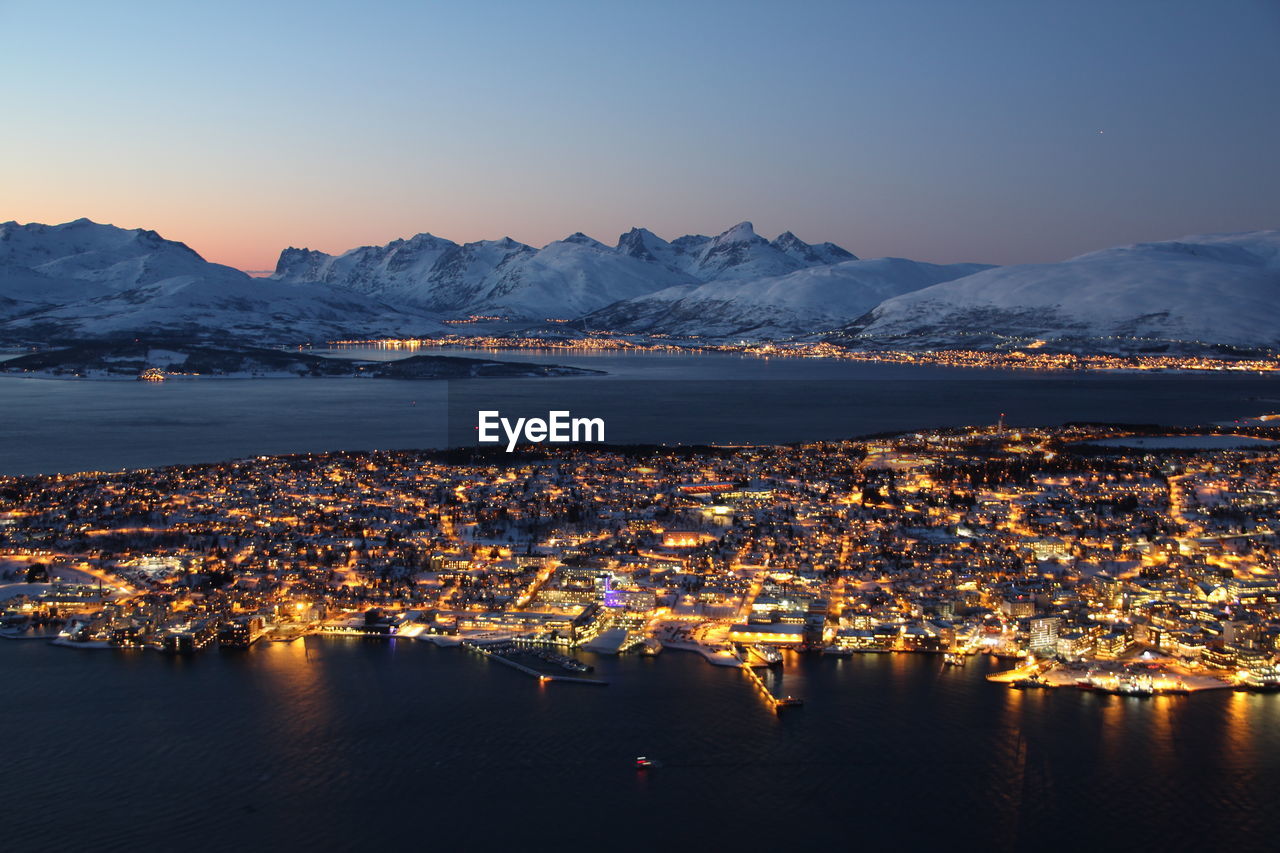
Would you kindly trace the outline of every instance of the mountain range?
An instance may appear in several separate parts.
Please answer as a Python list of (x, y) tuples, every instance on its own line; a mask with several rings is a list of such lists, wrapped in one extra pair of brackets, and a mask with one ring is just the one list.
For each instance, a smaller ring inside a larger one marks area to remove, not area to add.
[(353, 291), (314, 284), (304, 286), (253, 278), (238, 270), (207, 261), (183, 243), (167, 240), (150, 230), (127, 230), (82, 219), (59, 225), (0, 223), (0, 335), (13, 341), (39, 341), (145, 333), (228, 335), (260, 339), (308, 339), (341, 335), (352, 329), (442, 328), (431, 317), (409, 313)]
[(751, 279), (718, 279), (702, 284), (673, 287), (611, 305), (583, 317), (574, 324), (580, 328), (624, 332), (719, 338), (732, 337), (771, 339), (808, 335), (840, 327), (850, 319), (862, 316), (888, 298), (987, 269), (977, 264), (934, 265), (894, 257), (869, 260), (850, 260), (805, 268), (785, 274)]
[(941, 347), (991, 348), (1036, 338), (1060, 348), (1116, 351), (1161, 350), (1192, 352), (1221, 347), (1280, 349), (1280, 230), (1236, 234), (1187, 236), (1179, 240), (1128, 245), (1085, 254), (1059, 263), (1019, 265), (991, 269), (887, 299), (834, 336), (848, 343), (906, 348)]
[(826, 339), (854, 346), (908, 348), (1001, 348), (1039, 339), (1051, 346), (1079, 350), (1202, 350), (1209, 348), (1280, 349), (1280, 231), (1201, 236), (1109, 248), (1057, 263), (993, 267), (971, 263), (939, 265), (898, 258), (861, 259), (833, 243), (807, 244), (789, 231), (767, 241), (745, 221), (715, 236), (689, 235), (669, 241), (636, 227), (608, 246), (579, 232), (537, 249), (508, 238), (460, 244), (428, 234), (333, 255), (308, 249), (286, 248), (269, 278), (252, 278), (239, 270), (206, 261), (190, 248), (143, 229), (123, 229), (81, 220), (60, 225), (0, 223), (0, 343), (11, 344), (156, 333), (241, 338), (261, 343), (288, 343), (344, 337), (438, 335), (446, 322), (475, 315), (502, 316), (512, 330), (554, 320), (578, 329), (711, 340)]
[(468, 314), (501, 315), (527, 320), (569, 320), (621, 301), (648, 296), (657, 291), (716, 280), (748, 281), (853, 259), (854, 255), (833, 244), (807, 245), (788, 231), (771, 242), (756, 235), (750, 222), (742, 222), (714, 238), (691, 234), (668, 243), (646, 229), (631, 229), (611, 248), (579, 232), (539, 249), (508, 239), (460, 244), (425, 233), (381, 246), (360, 247), (336, 256), (312, 250), (289, 248), (282, 253), (272, 280), (298, 284), (317, 282), (357, 292), (396, 304), (463, 316)]

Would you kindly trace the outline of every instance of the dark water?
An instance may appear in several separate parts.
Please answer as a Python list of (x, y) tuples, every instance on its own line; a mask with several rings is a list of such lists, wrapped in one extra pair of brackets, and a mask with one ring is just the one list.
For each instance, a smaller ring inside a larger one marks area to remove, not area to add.
[(448, 354), (567, 364), (607, 370), (608, 376), (547, 379), (486, 379), (452, 383), (354, 379), (176, 380), (158, 384), (0, 378), (0, 474), (104, 470), (220, 460), (251, 455), (350, 449), (396, 449), (436, 447), (473, 438), (477, 409), (495, 409), (530, 414), (560, 409), (607, 420), (606, 441), (618, 443), (768, 443), (844, 438), (884, 431), (994, 423), (1003, 411), (1009, 424), (1052, 424), (1075, 420), (1191, 424), (1253, 416), (1280, 409), (1280, 379), (1260, 377), (1030, 373), (864, 364), (830, 360), (763, 359), (721, 355), (614, 354), (594, 355), (518, 351), (493, 354), (449, 349)]
[[(305, 644), (263, 644), (246, 653), (173, 658), (152, 653), (58, 649), (34, 642), (0, 642), (0, 664), (7, 676), (1, 832), (6, 849), (343, 849), (447, 846), (462, 849), (910, 849), (949, 844), (959, 849), (1272, 849), (1280, 824), (1280, 697), (1227, 692), (1141, 700), (1068, 691), (1016, 691), (984, 682), (985, 661), (948, 669), (935, 657), (899, 655), (790, 659), (784, 681), (807, 705), (778, 717), (765, 708), (740, 672), (710, 666), (692, 654), (669, 651), (658, 658), (590, 658), (610, 686), (547, 685), (463, 652), (415, 643), (310, 638)], [(638, 753), (658, 758), (662, 766), (640, 773), (631, 764)]]

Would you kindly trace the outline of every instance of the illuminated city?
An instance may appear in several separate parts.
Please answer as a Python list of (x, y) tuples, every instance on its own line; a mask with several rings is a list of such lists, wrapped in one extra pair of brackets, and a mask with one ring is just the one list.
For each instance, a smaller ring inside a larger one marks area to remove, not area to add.
[(791, 447), (536, 451), (502, 465), (492, 456), (392, 453), (288, 456), (118, 474), (96, 473), (0, 480), (0, 556), (8, 577), (50, 584), (6, 601), (6, 633), (42, 632), (63, 646), (191, 651), (330, 633), (465, 646), (511, 661), (544, 681), (581, 669), (569, 651), (652, 655), (669, 648), (697, 652), (711, 665), (787, 668), (796, 650), (829, 655), (912, 652), (938, 655), (954, 666), (982, 653), (1010, 663), (990, 679), (1017, 687), (1071, 687), (1134, 694), (1280, 688), (1275, 656), (1280, 639), (1280, 567), (1274, 550), (1280, 471), (1275, 429), (1153, 437), (1084, 426), (1033, 430), (976, 429)]
[(6, 72), (0, 206), (0, 848), (114, 853), (419, 849), (449, 853), (789, 853), (793, 851), (1275, 851), (1280, 844), (1280, 269), (1280, 2), (1083, 1), (1064, 3), (844, 0), (593, 3), (571, 0), (164, 3), (8, 0), (0, 5)]
[(1280, 370), (1280, 358), (1250, 355), (1233, 358), (1193, 355), (1134, 355), (1082, 354), (1045, 350), (1045, 341), (1036, 341), (1007, 350), (886, 350), (853, 348), (828, 342), (810, 343), (700, 343), (695, 340), (638, 340), (609, 333), (600, 333), (578, 338), (551, 338), (523, 335), (449, 336), (419, 339), (389, 339), (332, 341), (325, 345), (337, 348), (369, 348), (412, 351), (429, 348), (452, 348), (497, 351), (518, 350), (588, 352), (628, 351), (681, 353), (688, 352), (730, 353), (767, 358), (820, 358), (892, 364), (1037, 371), (1168, 371), (1270, 373)]

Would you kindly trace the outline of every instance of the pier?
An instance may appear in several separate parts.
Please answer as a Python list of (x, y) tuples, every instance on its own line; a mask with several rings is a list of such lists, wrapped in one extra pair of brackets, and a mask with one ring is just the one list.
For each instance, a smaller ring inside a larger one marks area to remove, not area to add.
[(745, 663), (741, 666), (742, 671), (746, 674), (764, 700), (775, 713), (779, 712), (781, 708), (790, 707), (797, 707), (803, 705), (803, 700), (792, 696), (778, 696), (774, 694), (756, 671), (749, 665)]
[(535, 678), (542, 682), (565, 682), (605, 686), (609, 683), (605, 680), (545, 673), (489, 650), (478, 644), (464, 640), (462, 647), (489, 659), (507, 665)]

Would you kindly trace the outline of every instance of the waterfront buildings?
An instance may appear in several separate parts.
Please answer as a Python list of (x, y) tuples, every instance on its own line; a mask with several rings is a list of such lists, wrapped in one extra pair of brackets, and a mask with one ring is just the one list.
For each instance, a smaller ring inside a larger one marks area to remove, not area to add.
[[(737, 661), (746, 647), (787, 647), (842, 654), (885, 652), (992, 654), (1018, 659), (1157, 664), (1231, 683), (1265, 682), (1280, 648), (1280, 558), (1276, 549), (1280, 493), (1280, 450), (1262, 441), (1248, 449), (1198, 450), (1193, 436), (1167, 441), (1164, 449), (1116, 447), (1128, 432), (1117, 428), (1080, 426), (1018, 431), (989, 428), (924, 432), (883, 439), (779, 447), (539, 450), (513, 454), (474, 451), (319, 454), (260, 458), (135, 472), (0, 478), (0, 571), (6, 581), (5, 632), (61, 631), (60, 642), (188, 652), (319, 632), (447, 642), (484, 638), (623, 651), (661, 644), (703, 651), (712, 662)], [(1273, 438), (1274, 430), (1260, 424), (1245, 431), (1255, 439)]]

